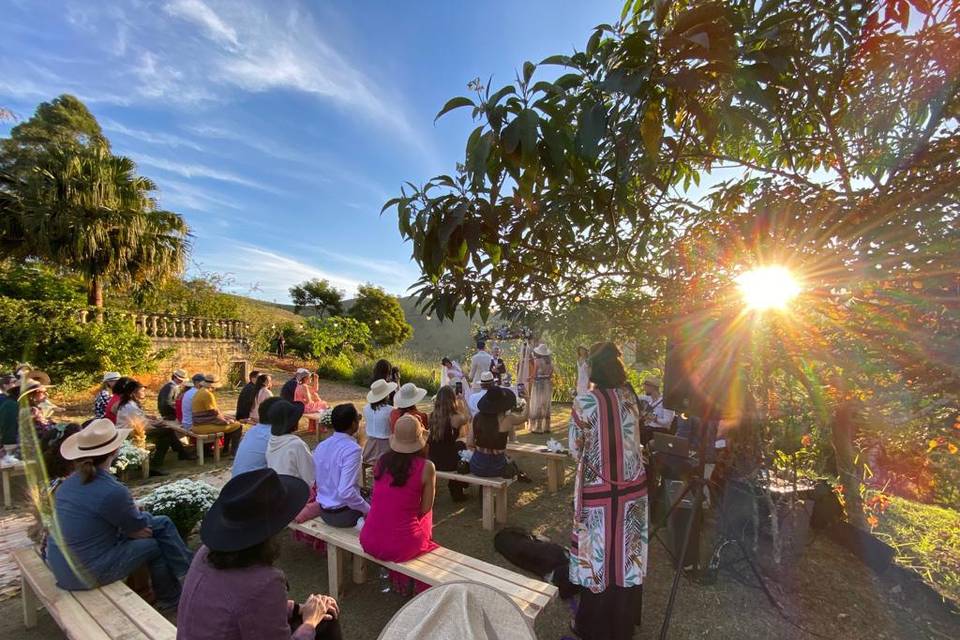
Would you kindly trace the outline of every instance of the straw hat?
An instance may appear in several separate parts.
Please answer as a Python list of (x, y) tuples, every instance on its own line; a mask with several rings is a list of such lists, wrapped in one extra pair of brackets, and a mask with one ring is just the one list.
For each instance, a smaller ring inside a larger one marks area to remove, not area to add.
[(483, 584), (464, 582), (453, 582), (433, 587), (421, 593), (406, 604), (396, 613), (380, 634), (379, 640), (405, 640), (410, 637), (422, 640), (445, 640), (452, 637), (461, 640), (537, 640), (521, 610), (509, 597), (492, 587)]
[(481, 373), (479, 380), (481, 384), (486, 383), (491, 383), (495, 381), (495, 375), (490, 371), (485, 371)]
[(218, 377), (214, 374), (204, 374), (204, 381), (208, 386), (213, 387), (218, 386), (220, 381)]
[(418, 419), (411, 415), (407, 414), (400, 417), (396, 422), (394, 432), (389, 439), (390, 448), (394, 451), (400, 453), (415, 453), (423, 449), (427, 442), (428, 437), (428, 433)]
[(186, 380), (188, 376), (186, 371), (182, 368), (178, 368), (172, 372), (172, 377), (178, 379), (182, 381)]
[(426, 390), (418, 387), (412, 383), (405, 383), (398, 391), (394, 398), (394, 407), (400, 409), (412, 407), (423, 400), (427, 394)]
[(26, 396), (36, 391), (44, 391), (56, 385), (45, 384), (33, 379), (28, 379), (21, 387), (21, 392), (17, 400), (23, 399)]
[(381, 401), (396, 390), (398, 386), (396, 382), (388, 382), (382, 379), (380, 379), (373, 382), (370, 386), (370, 390), (366, 396), (368, 403), (375, 403)]
[(85, 428), (67, 438), (61, 446), (60, 452), (63, 458), (70, 460), (100, 456), (117, 450), (132, 431), (132, 429), (117, 429), (112, 421), (104, 418), (94, 420)]
[(119, 380), (121, 377), (121, 373), (113, 371), (108, 372), (104, 373), (102, 380), (103, 383)]
[(532, 351), (536, 355), (542, 357), (550, 356), (552, 353), (550, 349), (544, 344), (540, 344)]

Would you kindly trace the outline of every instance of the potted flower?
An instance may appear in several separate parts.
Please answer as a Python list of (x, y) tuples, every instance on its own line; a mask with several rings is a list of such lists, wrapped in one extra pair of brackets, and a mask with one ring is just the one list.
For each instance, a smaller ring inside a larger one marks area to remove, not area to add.
[(149, 455), (149, 451), (138, 447), (128, 441), (124, 441), (119, 450), (115, 459), (110, 467), (110, 471), (122, 481), (127, 480), (129, 469), (142, 467), (143, 463)]
[(160, 486), (141, 500), (140, 505), (146, 511), (154, 515), (165, 515), (173, 521), (182, 538), (186, 539), (214, 503), (218, 493), (216, 489), (207, 483), (184, 479)]

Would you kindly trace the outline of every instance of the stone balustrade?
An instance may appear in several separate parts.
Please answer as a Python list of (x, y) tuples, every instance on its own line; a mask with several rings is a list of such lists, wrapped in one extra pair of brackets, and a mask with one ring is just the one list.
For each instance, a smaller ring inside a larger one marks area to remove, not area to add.
[(246, 343), (250, 328), (248, 324), (239, 320), (186, 317), (89, 308), (81, 311), (79, 319), (81, 323), (94, 322), (106, 317), (131, 320), (138, 332), (152, 338), (182, 339), (191, 340), (227, 340)]

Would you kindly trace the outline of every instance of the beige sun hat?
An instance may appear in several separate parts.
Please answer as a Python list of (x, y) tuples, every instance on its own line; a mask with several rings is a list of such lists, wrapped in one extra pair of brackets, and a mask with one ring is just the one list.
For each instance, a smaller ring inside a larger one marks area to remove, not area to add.
[(406, 414), (397, 419), (394, 429), (394, 433), (389, 437), (389, 443), (391, 450), (400, 453), (415, 453), (422, 450), (426, 445), (428, 438), (428, 432), (417, 418), (412, 415)]
[(544, 344), (539, 344), (533, 351), (535, 355), (543, 357), (550, 356), (552, 353), (550, 349)]
[(466, 582), (451, 582), (428, 589), (411, 600), (398, 611), (380, 633), (379, 640), (406, 640), (411, 637), (420, 640), (445, 640), (451, 638), (462, 640), (537, 640), (520, 609), (508, 596), (494, 588), (483, 584)]
[(70, 460), (100, 456), (117, 450), (132, 431), (132, 429), (117, 429), (112, 421), (105, 418), (93, 420), (87, 427), (68, 437), (61, 446), (60, 452), (63, 458)]
[(370, 386), (370, 390), (367, 395), (366, 398), (369, 403), (375, 403), (381, 401), (395, 391), (398, 387), (397, 383), (380, 379), (373, 382)]
[(44, 391), (55, 386), (50, 384), (45, 384), (33, 379), (28, 379), (21, 387), (21, 392), (18, 397), (18, 401), (32, 393), (38, 391)]
[(113, 371), (109, 371), (104, 373), (102, 380), (103, 383), (119, 380), (121, 377), (121, 373)]
[(172, 377), (177, 378), (182, 381), (186, 380), (188, 377), (187, 372), (181, 368), (177, 368), (172, 373)]
[(418, 387), (412, 383), (405, 383), (398, 391), (394, 398), (394, 407), (400, 409), (412, 407), (423, 400), (427, 394), (426, 390)]

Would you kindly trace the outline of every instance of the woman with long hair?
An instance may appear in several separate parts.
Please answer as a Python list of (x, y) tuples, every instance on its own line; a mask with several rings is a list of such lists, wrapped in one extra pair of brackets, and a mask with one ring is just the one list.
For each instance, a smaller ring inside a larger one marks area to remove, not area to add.
[(582, 587), (573, 629), (584, 640), (629, 640), (640, 621), (643, 581), (647, 568), (648, 508), (646, 477), (641, 452), (639, 404), (635, 393), (629, 386), (619, 349), (611, 342), (594, 345), (590, 357), (590, 379), (595, 388), (575, 399), (569, 430), (569, 447), (577, 465), (574, 495), (574, 524), (570, 554), (569, 581)]
[(507, 388), (494, 386), (478, 402), (478, 412), (473, 419), (468, 445), (474, 449), (470, 462), (470, 472), (481, 477), (516, 477), (522, 481), (530, 481), (506, 455), (507, 440), (511, 431), (528, 419), (527, 406), (517, 413), (517, 399), (515, 394)]
[[(428, 419), (429, 437), (429, 458), (440, 471), (456, 471), (460, 460), (459, 453), (466, 448), (466, 441), (469, 436), (469, 417), (466, 408), (451, 386), (442, 386), (436, 395), (433, 410)], [(451, 496), (456, 503), (468, 499), (464, 494), (465, 483), (450, 479), (448, 486)]]
[(532, 433), (547, 433), (551, 431), (552, 396), (553, 392), (552, 376), (554, 372), (551, 351), (545, 344), (541, 344), (533, 350), (533, 365), (531, 370), (530, 405), (530, 424)]
[(260, 374), (256, 379), (255, 384), (255, 388), (253, 404), (250, 413), (250, 417), (254, 424), (262, 423), (259, 411), (261, 404), (267, 399), (274, 396), (271, 390), (272, 384), (272, 377), (268, 374)]
[(167, 474), (160, 469), (164, 462), (168, 449), (173, 449), (181, 460), (195, 459), (196, 455), (183, 445), (176, 433), (161, 420), (154, 416), (148, 416), (144, 411), (142, 406), (146, 396), (146, 389), (140, 382), (134, 379), (128, 379), (120, 392), (120, 400), (117, 406), (117, 427), (125, 429), (133, 429), (138, 426), (142, 426), (147, 439), (156, 445), (151, 461), (150, 476), (162, 476)]
[[(365, 552), (378, 559), (395, 562), (405, 562), (437, 548), (432, 539), (432, 510), (435, 497), (436, 474), (434, 464), (427, 458), (428, 434), (417, 419), (410, 415), (404, 415), (397, 421), (395, 431), (390, 437), (390, 451), (381, 456), (374, 470), (374, 498), (359, 536), (359, 540)], [(405, 578), (395, 574), (393, 583), (400, 587)]]
[[(378, 380), (382, 380), (389, 383), (394, 383), (398, 389), (400, 384), (399, 368), (395, 367), (386, 359), (380, 359), (374, 364), (371, 382), (369, 383), (373, 384)], [(394, 392), (388, 396), (388, 402), (393, 405), (394, 397)]]

